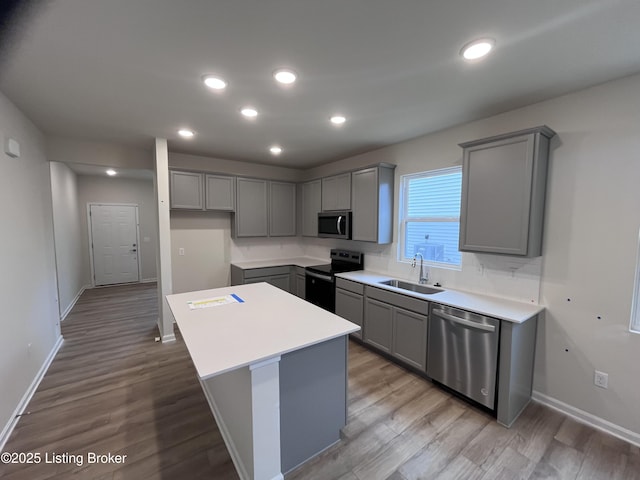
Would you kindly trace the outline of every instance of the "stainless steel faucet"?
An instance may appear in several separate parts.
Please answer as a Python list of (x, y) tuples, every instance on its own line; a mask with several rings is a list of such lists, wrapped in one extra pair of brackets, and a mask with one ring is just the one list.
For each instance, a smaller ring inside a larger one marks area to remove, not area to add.
[(428, 280), (428, 274), (424, 269), (423, 261), (424, 259), (422, 253), (418, 252), (413, 257), (412, 267), (415, 268), (418, 254), (420, 257), (420, 263), (419, 280), (419, 284), (426, 284)]

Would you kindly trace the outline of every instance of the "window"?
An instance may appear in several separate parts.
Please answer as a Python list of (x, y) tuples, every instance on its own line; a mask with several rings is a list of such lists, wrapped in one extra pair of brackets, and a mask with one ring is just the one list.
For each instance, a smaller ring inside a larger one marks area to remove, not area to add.
[(461, 167), (454, 167), (403, 176), (401, 182), (401, 222), (400, 261), (410, 261), (416, 253), (421, 253), (428, 264), (435, 266), (452, 267), (461, 267), (461, 254), (458, 249), (459, 236), (462, 174)]

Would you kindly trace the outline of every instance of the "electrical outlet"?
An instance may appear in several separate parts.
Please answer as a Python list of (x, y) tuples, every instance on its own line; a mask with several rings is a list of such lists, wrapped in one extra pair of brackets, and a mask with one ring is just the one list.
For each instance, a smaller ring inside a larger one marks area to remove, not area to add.
[(599, 387), (606, 389), (608, 388), (608, 374), (603, 372), (599, 371), (596, 370), (594, 374), (594, 384)]
[(179, 248), (179, 254), (180, 256), (184, 256), (185, 254), (185, 249), (183, 248)]

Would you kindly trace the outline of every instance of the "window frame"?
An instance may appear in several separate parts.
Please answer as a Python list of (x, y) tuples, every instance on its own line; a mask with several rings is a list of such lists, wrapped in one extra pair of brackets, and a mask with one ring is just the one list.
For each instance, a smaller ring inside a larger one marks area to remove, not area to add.
[[(415, 223), (426, 222), (455, 222), (460, 223), (460, 213), (455, 217), (409, 217), (408, 212), (408, 184), (412, 179), (454, 174), (455, 173), (460, 173), (462, 177), (462, 166), (453, 166), (402, 175), (400, 179), (400, 193), (399, 221), (398, 228), (399, 234), (398, 253), (398, 261), (402, 263), (411, 263), (414, 257), (405, 257), (407, 230), (407, 224), (410, 222)], [(424, 264), (431, 267), (462, 271), (462, 251), (459, 265), (452, 263), (434, 261), (425, 259)]]

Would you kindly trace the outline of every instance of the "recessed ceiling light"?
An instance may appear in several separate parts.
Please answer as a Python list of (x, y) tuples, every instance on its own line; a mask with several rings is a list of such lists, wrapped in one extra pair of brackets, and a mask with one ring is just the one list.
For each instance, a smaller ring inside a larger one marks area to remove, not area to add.
[(275, 71), (273, 75), (276, 81), (280, 82), (279, 83), (287, 85), (295, 82), (297, 78), (296, 74), (292, 71), (287, 69), (280, 69)]
[(257, 116), (258, 114), (257, 110), (255, 108), (247, 106), (248, 107), (243, 107), (240, 111), (240, 113), (246, 117), (253, 118)]
[(180, 129), (178, 132), (178, 134), (184, 138), (192, 138), (195, 134), (192, 130), (186, 129)]
[(212, 75), (206, 75), (203, 77), (203, 81), (207, 87), (216, 90), (222, 90), (226, 88), (227, 84), (224, 80), (216, 76)]
[(270, 152), (274, 155), (279, 155), (282, 153), (282, 149), (281, 147), (277, 145), (274, 145), (270, 147)]
[(117, 174), (116, 170), (110, 169), (106, 171), (106, 174), (110, 176), (113, 176)]
[(460, 54), (467, 60), (475, 60), (481, 58), (485, 56), (491, 51), (495, 44), (495, 40), (488, 38), (483, 38), (468, 43), (461, 49)]
[(335, 115), (330, 118), (331, 123), (332, 123), (335, 125), (341, 125), (345, 123), (346, 122), (346, 118), (344, 116), (340, 115)]

